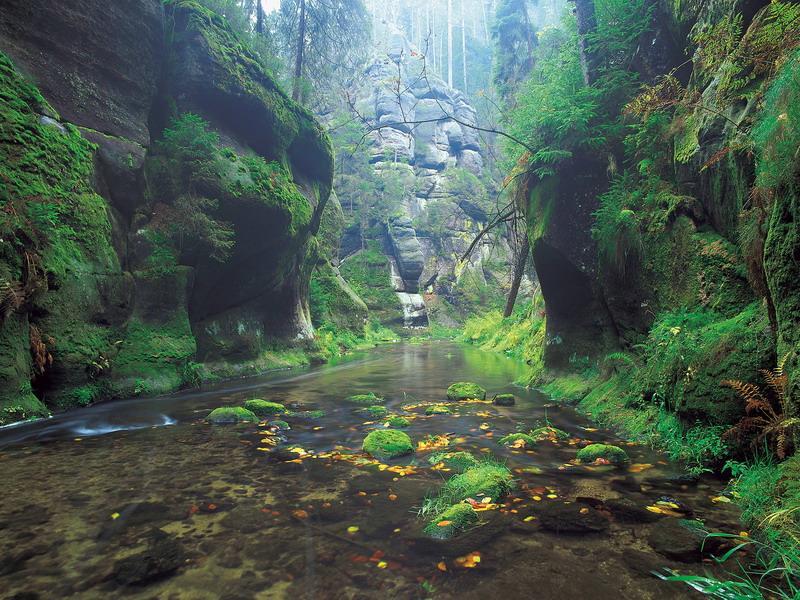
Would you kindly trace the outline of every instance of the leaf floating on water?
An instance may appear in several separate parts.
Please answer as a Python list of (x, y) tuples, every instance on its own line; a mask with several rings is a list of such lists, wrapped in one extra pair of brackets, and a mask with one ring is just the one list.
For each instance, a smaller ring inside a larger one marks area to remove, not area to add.
[(385, 561), (379, 561), (376, 566), (381, 569), (385, 569), (388, 567), (388, 563)]
[(389, 494), (388, 499), (391, 501), (396, 501), (398, 497), (397, 495), (392, 493), (393, 494)]
[(357, 526), (349, 526), (347, 529), (347, 533), (352, 535), (358, 532), (359, 531), (359, 527)]
[(301, 509), (297, 509), (297, 510), (292, 511), (292, 516), (297, 519), (303, 520), (308, 518), (308, 516), (309, 516), (307, 511)]
[(534, 520), (536, 518), (532, 516), (528, 516), (523, 519), (524, 522), (529, 522)]
[(459, 566), (463, 568), (475, 568), (481, 561), (481, 553), (476, 551), (469, 554), (465, 556), (456, 558), (455, 563)]
[(440, 561), (442, 562), (437, 563), (437, 569), (443, 572), (447, 572), (447, 566), (445, 562), (444, 561)]
[(485, 431), (490, 429), (491, 427), (489, 423), (483, 422), (485, 423), (481, 423), (479, 427), (480, 429)]
[(654, 465), (649, 463), (636, 463), (629, 466), (628, 471), (633, 473), (637, 473), (653, 468)]
[(110, 515), (112, 520), (115, 520), (119, 518), (121, 513), (115, 512)]
[(711, 497), (711, 501), (714, 503), (729, 503), (733, 501), (729, 498), (730, 497), (720, 495), (722, 496)]

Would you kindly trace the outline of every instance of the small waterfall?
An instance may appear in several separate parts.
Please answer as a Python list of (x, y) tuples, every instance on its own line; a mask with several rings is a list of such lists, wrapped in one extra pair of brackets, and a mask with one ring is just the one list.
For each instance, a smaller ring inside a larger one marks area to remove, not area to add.
[(402, 306), (403, 314), (403, 326), (410, 329), (425, 328), (429, 325), (427, 312), (424, 300), (420, 293), (409, 293), (405, 291), (405, 285), (397, 267), (394, 257), (389, 256), (391, 280), (393, 288), (397, 295)]

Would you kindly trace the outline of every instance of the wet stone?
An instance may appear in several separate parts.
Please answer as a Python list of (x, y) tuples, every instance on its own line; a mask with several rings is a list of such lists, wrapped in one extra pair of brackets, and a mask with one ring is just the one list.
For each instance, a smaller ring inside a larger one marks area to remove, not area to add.
[(113, 569), (112, 578), (119, 584), (124, 585), (141, 586), (149, 584), (174, 574), (182, 565), (186, 559), (182, 546), (177, 540), (167, 537), (162, 537), (151, 542), (146, 550), (117, 561)]
[(668, 558), (681, 562), (689, 563), (701, 561), (702, 556), (701, 550), (704, 537), (699, 532), (686, 524), (684, 520), (676, 518), (664, 518), (654, 525), (648, 537), (648, 542), (655, 551)]
[(267, 515), (254, 506), (239, 506), (234, 508), (225, 515), (220, 523), (224, 528), (244, 533), (254, 533), (264, 528), (270, 524), (267, 519)]
[(559, 534), (585, 534), (601, 532), (609, 528), (609, 520), (596, 510), (592, 508), (578, 504), (565, 504), (554, 502), (546, 504), (537, 513), (540, 525), (543, 530)]
[(613, 499), (605, 501), (604, 505), (611, 513), (614, 520), (626, 523), (651, 523), (659, 520), (659, 516), (634, 502), (625, 498), (620, 499)]

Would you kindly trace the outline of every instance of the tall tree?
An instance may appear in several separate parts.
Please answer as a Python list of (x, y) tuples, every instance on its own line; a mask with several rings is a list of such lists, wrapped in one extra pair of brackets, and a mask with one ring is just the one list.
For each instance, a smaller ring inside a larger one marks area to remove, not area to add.
[(453, 35), (452, 12), (452, 0), (448, 0), (447, 7), (447, 42), (448, 46), (447, 50), (448, 54), (448, 83), (449, 87), (453, 88)]
[(468, 93), (468, 80), (467, 76), (468, 72), (467, 65), (466, 38), (465, 16), (464, 5), (466, 0), (461, 0), (460, 9), (461, 7), (461, 30), (462, 52), (463, 78), (463, 89), (464, 93)]
[(574, 0), (576, 6), (575, 11), (579, 41), (579, 46), (582, 69), (585, 83), (590, 86), (596, 79), (597, 73), (597, 57), (590, 46), (589, 37), (597, 30), (597, 21), (594, 0)]
[(498, 6), (492, 32), (496, 47), (494, 80), (501, 97), (507, 102), (512, 102), (517, 85), (525, 79), (533, 66), (533, 53), (536, 43), (535, 31), (529, 15), (527, 0), (502, 0)]
[(263, 7), (262, 0), (256, 0), (256, 33), (260, 35), (264, 35), (264, 11)]
[(336, 80), (337, 73), (343, 76), (353, 72), (361, 58), (369, 40), (371, 27), (370, 16), (362, 0), (282, 0), (278, 16), (277, 31), (282, 38), (283, 51), (293, 65), (292, 76), (292, 97), (299, 102), (309, 101), (308, 94), (319, 92)]

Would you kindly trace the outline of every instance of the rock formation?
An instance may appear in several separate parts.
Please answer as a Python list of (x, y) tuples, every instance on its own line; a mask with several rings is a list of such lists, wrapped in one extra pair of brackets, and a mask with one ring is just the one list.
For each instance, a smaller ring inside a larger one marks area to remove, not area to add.
[[(5, 201), (26, 204), (20, 220), (2, 227), (12, 243), (0, 257), (0, 281), (5, 309), (0, 318), (0, 423), (45, 414), (48, 408), (64, 408), (122, 395), (171, 391), (198, 376), (194, 360), (204, 361), (208, 369), (224, 376), (265, 365), (260, 358), (272, 339), (290, 340), (312, 336), (307, 291), (315, 245), (308, 242), (316, 235), (332, 183), (332, 155), (328, 138), (310, 114), (287, 98), (221, 19), (191, 0), (133, 0), (123, 3), (76, 0), (56, 4), (42, 0), (8, 0), (0, 16), (0, 53), (4, 92), (0, 151), (3, 183), (13, 182)], [(173, 243), (158, 220), (177, 198), (168, 185), (180, 186), (157, 142), (175, 118), (190, 113), (198, 116), (219, 143), (212, 151), (213, 174), (183, 173), (199, 183), (195, 191), (213, 210), (212, 217), (232, 226), (235, 244), (225, 262), (212, 260), (207, 252)], [(20, 155), (19, 146), (39, 154)]]

